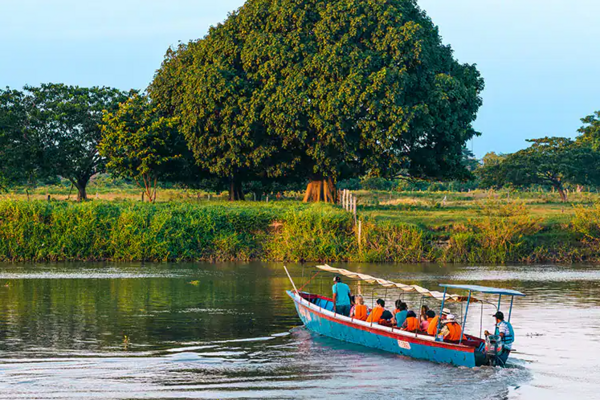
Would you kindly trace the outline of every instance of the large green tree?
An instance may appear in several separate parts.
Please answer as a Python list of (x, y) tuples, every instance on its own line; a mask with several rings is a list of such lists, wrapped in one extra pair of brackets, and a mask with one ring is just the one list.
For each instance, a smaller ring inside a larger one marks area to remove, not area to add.
[(61, 176), (71, 181), (78, 191), (78, 200), (87, 199), (86, 188), (92, 176), (104, 170), (104, 162), (98, 153), (97, 147), (101, 137), (100, 126), (103, 110), (116, 110), (119, 103), (127, 99), (127, 94), (115, 89), (103, 87), (84, 88), (59, 84), (44, 84), (38, 87), (26, 86), (23, 91), (7, 90), (0, 93), (4, 110), (3, 114), (6, 121), (5, 140), (0, 151), (5, 153), (13, 177), (18, 176), (30, 180), (44, 176)]
[(478, 172), (482, 180), (482, 186), (494, 186), (499, 187), (507, 185), (520, 186), (527, 186), (535, 184), (551, 186), (557, 190), (563, 202), (567, 202), (567, 195), (564, 185), (568, 183), (577, 185), (598, 184), (600, 180), (598, 165), (600, 165), (600, 154), (587, 145), (578, 143), (568, 138), (556, 137), (548, 137), (544, 138), (528, 140), (533, 144), (528, 148), (505, 156), (485, 164)]
[(437, 28), (414, 0), (249, 0), (203, 38), (169, 51), (149, 90), (151, 96), (161, 107), (179, 118), (181, 128), (199, 164), (213, 173), (231, 180), (231, 197), (236, 198), (241, 181), (258, 176), (281, 177), (300, 172), (309, 180), (305, 200), (332, 201), (335, 197), (335, 182), (340, 178), (362, 174), (391, 177), (406, 174), (412, 177), (448, 178), (466, 175), (462, 154), (464, 143), (476, 133), (471, 125), (481, 104), (482, 80), (475, 66), (457, 63), (449, 46), (443, 45)]

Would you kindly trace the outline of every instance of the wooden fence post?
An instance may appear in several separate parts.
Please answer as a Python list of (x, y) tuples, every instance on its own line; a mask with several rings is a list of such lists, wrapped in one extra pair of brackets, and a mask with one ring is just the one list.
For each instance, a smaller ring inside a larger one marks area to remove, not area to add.
[(362, 233), (362, 221), (359, 220), (358, 223), (358, 242), (359, 254), (363, 253), (362, 252), (362, 237), (361, 239)]

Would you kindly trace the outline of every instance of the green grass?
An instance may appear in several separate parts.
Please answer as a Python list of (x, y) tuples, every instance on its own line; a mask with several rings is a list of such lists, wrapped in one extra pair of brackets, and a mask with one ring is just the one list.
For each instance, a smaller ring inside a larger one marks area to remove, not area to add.
[(0, 261), (59, 261), (82, 260), (152, 261), (205, 260), (213, 261), (254, 260), (313, 262), (328, 261), (400, 262), (469, 262), (474, 263), (599, 261), (600, 257), (600, 207), (596, 206), (600, 196), (588, 193), (572, 194), (570, 204), (559, 203), (555, 194), (510, 193), (495, 193), (359, 192), (359, 216), (362, 226), (360, 242), (352, 214), (332, 205), (320, 204), (304, 204), (296, 200), (229, 203), (220, 199), (210, 201), (170, 188), (171, 200), (152, 204), (125, 199), (107, 191), (112, 201), (95, 199), (87, 202), (27, 200), (13, 195), (0, 201)]
[(525, 192), (513, 193), (509, 197), (507, 193), (493, 193), (482, 191), (476, 191), (469, 193), (435, 192), (364, 192), (358, 191), (358, 197), (363, 205), (359, 207), (361, 214), (373, 218), (377, 221), (384, 221), (390, 223), (408, 223), (433, 232), (452, 230), (453, 226), (467, 224), (472, 220), (481, 219), (481, 208), (483, 203), (490, 198), (496, 198), (523, 203), (532, 216), (540, 219), (543, 227), (550, 227), (561, 224), (568, 224), (574, 214), (574, 206), (585, 205), (590, 205), (600, 201), (600, 195), (588, 193), (571, 193), (569, 204), (561, 203), (557, 194), (545, 193), (529, 193)]

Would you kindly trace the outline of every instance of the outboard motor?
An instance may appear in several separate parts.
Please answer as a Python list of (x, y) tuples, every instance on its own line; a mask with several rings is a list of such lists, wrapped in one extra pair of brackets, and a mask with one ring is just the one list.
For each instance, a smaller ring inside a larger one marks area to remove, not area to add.
[(486, 339), (485, 346), (486, 361), (486, 365), (496, 366), (498, 361), (498, 357), (497, 356), (501, 354), (503, 350), (503, 345), (502, 338), (498, 335), (488, 335)]

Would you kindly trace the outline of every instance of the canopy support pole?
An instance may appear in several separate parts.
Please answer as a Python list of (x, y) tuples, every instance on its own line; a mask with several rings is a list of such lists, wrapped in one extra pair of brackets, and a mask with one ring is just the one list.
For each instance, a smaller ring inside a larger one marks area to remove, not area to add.
[(436, 328), (436, 332), (434, 338), (435, 341), (439, 341), (437, 337), (440, 329), (439, 330), (440, 327), (442, 316), (443, 311), (445, 303), (445, 299), (447, 291), (447, 287), (444, 287), (444, 292), (442, 301), (439, 315)]
[(497, 307), (497, 311), (500, 311), (501, 301), (502, 296), (500, 293)]
[[(371, 313), (373, 313), (375, 301), (374, 298), (375, 292), (374, 294), (375, 288), (376, 287), (373, 287), (372, 294), (372, 304)], [(370, 325), (372, 328), (373, 324), (373, 319), (371, 315), (371, 325)]]
[[(466, 308), (464, 315), (464, 318), (462, 327), (462, 331), (461, 336), (459, 341), (459, 345), (462, 344), (462, 340), (463, 340), (466, 323), (469, 307), (471, 296), (471, 290), (469, 290), (469, 293)], [(461, 310), (462, 308), (462, 302), (461, 304)]]
[(510, 310), (509, 311), (508, 322), (510, 323), (512, 311), (513, 307), (514, 297), (513, 295), (511, 298)]
[(484, 304), (482, 300), (481, 302), (481, 307), (480, 324), (480, 333), (479, 338), (481, 338), (483, 333), (483, 314)]
[(424, 296), (421, 296), (420, 302), (419, 315), (419, 330), (421, 329), (421, 325), (423, 317), (423, 312), (422, 314), (423, 306), (423, 302)]
[(318, 271), (309, 279), (308, 280), (308, 281), (304, 283), (304, 285), (298, 290), (303, 290), (312, 280), (314, 278), (321, 272), (319, 271)]
[(284, 269), (289, 279), (292, 284), (293, 287), (296, 294), (298, 294), (298, 291), (293, 280), (292, 279), (285, 265), (284, 268)]

